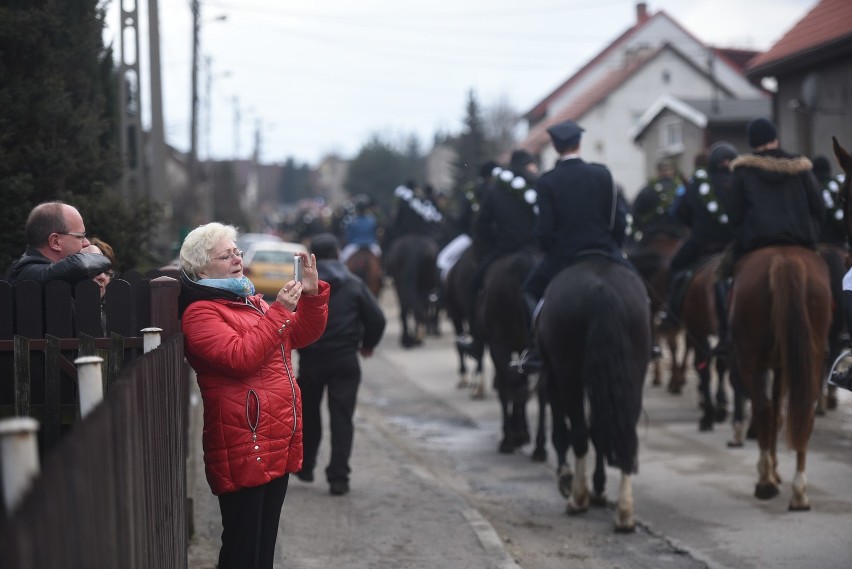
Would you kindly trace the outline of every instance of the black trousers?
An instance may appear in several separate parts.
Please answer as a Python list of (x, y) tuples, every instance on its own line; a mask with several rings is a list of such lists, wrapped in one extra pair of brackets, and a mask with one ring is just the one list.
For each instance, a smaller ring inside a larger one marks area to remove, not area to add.
[(285, 475), (261, 486), (246, 488), (218, 496), (223, 525), (222, 544), (219, 555), (218, 569), (272, 569), (280, 516), (288, 485), (289, 475)]
[(303, 419), (303, 444), (304, 450), (303, 471), (312, 472), (316, 466), (317, 455), (322, 436), (321, 405), (324, 393), (327, 393), (327, 402), (331, 435), (331, 447), (330, 460), (326, 470), (326, 477), (329, 482), (339, 481), (348, 482), (351, 471), (349, 461), (352, 451), (354, 431), (353, 419), (361, 377), (361, 372), (357, 354), (354, 353), (327, 361), (300, 362), (298, 381), (302, 395)]

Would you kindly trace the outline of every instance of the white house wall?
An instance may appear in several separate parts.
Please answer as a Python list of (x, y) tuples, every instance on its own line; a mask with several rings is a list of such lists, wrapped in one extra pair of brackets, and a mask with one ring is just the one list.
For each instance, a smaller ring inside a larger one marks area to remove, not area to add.
[[(545, 116), (551, 116), (592, 86), (613, 70), (623, 66), (628, 54), (646, 50), (656, 49), (667, 43), (673, 46), (702, 70), (708, 71), (708, 49), (664, 14), (651, 19), (593, 67), (585, 71), (583, 75), (548, 106)], [(746, 78), (728, 64), (717, 60), (713, 66), (713, 73), (720, 84), (725, 86), (736, 98), (754, 99), (760, 96), (761, 91), (750, 83)]]
[[(614, 174), (617, 183), (621, 185), (627, 198), (632, 200), (653, 172), (646, 171), (644, 150), (635, 145), (629, 135), (630, 130), (645, 110), (665, 92), (681, 99), (701, 99), (710, 97), (711, 87), (704, 76), (671, 51), (664, 51), (637, 71), (634, 75), (583, 116), (575, 118), (586, 131), (583, 136), (581, 154), (585, 160), (602, 163), (608, 166)], [(551, 168), (557, 156), (551, 146), (541, 156), (542, 167)], [(669, 74), (670, 81), (667, 85), (661, 80), (665, 71)]]

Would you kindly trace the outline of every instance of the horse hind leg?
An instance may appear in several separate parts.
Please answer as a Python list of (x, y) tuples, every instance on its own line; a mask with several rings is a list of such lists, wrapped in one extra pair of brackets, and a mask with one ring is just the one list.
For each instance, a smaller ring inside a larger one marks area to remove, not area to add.
[(758, 482), (755, 488), (755, 497), (761, 500), (768, 500), (773, 498), (778, 495), (779, 491), (776, 479), (775, 468), (770, 451), (767, 449), (761, 449), (757, 466), (758, 468)]
[(586, 460), (588, 455), (577, 458), (575, 472), (571, 486), (571, 492), (566, 509), (566, 513), (570, 515), (577, 515), (588, 511), (590, 500), (590, 494), (588, 488), (586, 469)]
[(607, 501), (605, 493), (606, 475), (606, 468), (603, 454), (597, 451), (597, 447), (596, 445), (595, 460), (595, 469), (593, 475), (593, 486), (594, 492), (591, 498), (591, 503), (595, 506), (602, 507), (607, 505)]
[(796, 472), (792, 484), (792, 494), (788, 509), (791, 511), (808, 511), (811, 509), (807, 493), (807, 478), (805, 472), (806, 453), (803, 450), (796, 453), (797, 461)]
[(635, 531), (634, 504), (632, 485), (632, 478), (630, 474), (622, 472), (619, 490), (618, 501), (615, 516), (615, 524), (614, 528), (617, 533), (631, 533)]

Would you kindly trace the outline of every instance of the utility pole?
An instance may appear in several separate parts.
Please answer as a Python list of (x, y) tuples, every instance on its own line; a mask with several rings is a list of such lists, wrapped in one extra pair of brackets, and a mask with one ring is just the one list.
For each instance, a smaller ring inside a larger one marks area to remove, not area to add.
[[(120, 185), (124, 199), (129, 201), (144, 193), (146, 188), (142, 147), (141, 102), (141, 78), (139, 68), (139, 37), (138, 12), (135, 2), (131, 8), (125, 8), (126, 0), (120, 0), (120, 32), (119, 36), (120, 60), (118, 79), (119, 139), (122, 174)], [(128, 30), (132, 32), (133, 41), (132, 52), (126, 44), (126, 40), (129, 36)]]
[(166, 187), (165, 172), (165, 163), (166, 159), (162, 96), (160, 61), (160, 48), (158, 6), (158, 0), (148, 0), (149, 39), (150, 79), (151, 114), (151, 126), (149, 135), (151, 152), (150, 179), (149, 197), (162, 202), (171, 194)]
[(189, 181), (188, 196), (190, 203), (195, 202), (203, 210), (203, 204), (199, 203), (197, 190), (198, 176), (197, 166), (198, 156), (197, 152), (198, 110), (198, 81), (199, 53), (200, 9), (199, 0), (191, 0), (190, 4), (193, 18), (192, 51), (191, 103), (190, 142), (190, 148), (188, 164)]

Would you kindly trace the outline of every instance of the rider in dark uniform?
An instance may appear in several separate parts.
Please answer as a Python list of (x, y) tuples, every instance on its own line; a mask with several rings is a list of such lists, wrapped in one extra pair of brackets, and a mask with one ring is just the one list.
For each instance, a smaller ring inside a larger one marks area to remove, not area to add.
[[(685, 192), (676, 203), (675, 215), (685, 226), (690, 228), (690, 234), (670, 262), (667, 305), (672, 318), (678, 311), (678, 301), (675, 297), (681, 296), (683, 287), (689, 276), (689, 271), (698, 261), (706, 256), (722, 252), (733, 239), (734, 235), (724, 204), (727, 200), (732, 176), (729, 165), (737, 156), (737, 150), (728, 142), (718, 142), (710, 148), (707, 167), (697, 169), (685, 188)], [(717, 314), (720, 320), (720, 337), (724, 337), (726, 329), (726, 320), (724, 308), (725, 290), (724, 281), (719, 281), (716, 292)]]
[[(584, 162), (579, 156), (582, 128), (571, 120), (550, 127), (548, 133), (560, 158), (555, 167), (540, 178), (536, 187), (539, 216), (534, 230), (545, 256), (530, 273), (522, 286), (523, 293), (532, 323), (534, 311), (548, 284), (555, 275), (585, 254), (602, 254), (616, 262), (628, 264), (622, 250), (626, 226), (627, 206), (617, 189), (610, 171), (604, 165)], [(534, 371), (542, 366), (534, 345), (530, 346), (512, 366), (520, 370)]]
[[(537, 244), (533, 229), (535, 222), (534, 200), (531, 204), (528, 199), (537, 178), (538, 169), (531, 154), (522, 150), (517, 150), (512, 153), (509, 168), (495, 172), (493, 183), (486, 193), (473, 226), (473, 245), (477, 261), (477, 269), (472, 278), (468, 292), (468, 306), (475, 306), (476, 299), (482, 288), (487, 270), (494, 261), (503, 256), (527, 249), (536, 250)], [(472, 353), (478, 350), (477, 339), (470, 341), (459, 341), (459, 347)]]
[(665, 234), (681, 238), (685, 233), (685, 229), (682, 223), (670, 212), (678, 190), (683, 184), (676, 175), (674, 166), (668, 160), (661, 160), (657, 165), (657, 177), (649, 181), (648, 185), (642, 188), (635, 198), (631, 211), (633, 222), (632, 232), (635, 240), (640, 241), (659, 234)]

